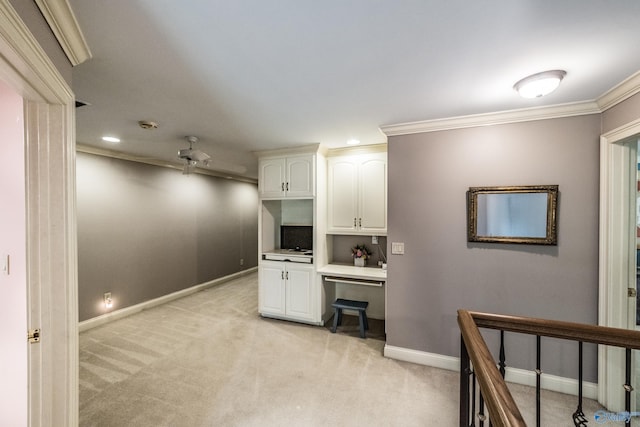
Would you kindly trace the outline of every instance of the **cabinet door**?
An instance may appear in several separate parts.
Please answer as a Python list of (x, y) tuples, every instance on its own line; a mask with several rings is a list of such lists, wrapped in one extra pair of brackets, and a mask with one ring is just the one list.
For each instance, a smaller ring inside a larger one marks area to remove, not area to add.
[(285, 196), (285, 158), (276, 158), (274, 159), (262, 159), (259, 163), (259, 193), (262, 198), (281, 198)]
[(352, 233), (357, 231), (357, 185), (358, 169), (357, 162), (352, 158), (336, 158), (328, 159), (327, 217), (327, 226), (328, 232), (345, 233)]
[(385, 153), (378, 153), (378, 154), (367, 156), (361, 160), (359, 172), (359, 209), (358, 220), (359, 230), (363, 233), (377, 235), (382, 234), (386, 234), (387, 230), (387, 162)]
[(259, 312), (263, 314), (269, 314), (283, 316), (285, 315), (285, 274), (284, 265), (280, 263), (270, 264), (265, 263), (259, 267)]
[(286, 177), (285, 188), (287, 197), (312, 197), (315, 192), (315, 164), (313, 154), (304, 156), (288, 157), (286, 160)]
[(313, 268), (300, 266), (293, 264), (288, 264), (286, 270), (285, 276), (287, 277), (286, 284), (286, 313), (287, 317), (301, 320), (314, 321), (313, 290)]

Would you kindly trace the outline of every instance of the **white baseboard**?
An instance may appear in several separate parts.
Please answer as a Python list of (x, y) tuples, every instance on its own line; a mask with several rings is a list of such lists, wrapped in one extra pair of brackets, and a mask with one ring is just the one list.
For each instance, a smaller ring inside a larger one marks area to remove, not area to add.
[[(384, 346), (384, 356), (393, 359), (429, 366), (454, 371), (459, 371), (460, 367), (460, 360), (456, 357), (442, 355), (387, 345)], [(574, 379), (557, 376), (543, 373), (541, 379), (541, 388), (547, 390), (573, 395), (578, 395), (578, 381)], [(506, 367), (505, 380), (512, 383), (531, 386), (535, 387), (536, 381), (536, 375), (534, 372), (516, 368), (512, 368)], [(598, 387), (597, 383), (587, 382), (583, 382), (583, 397), (596, 400), (598, 399)]]
[(88, 330), (145, 310), (203, 290), (213, 286), (218, 285), (243, 276), (247, 275), (256, 271), (258, 267), (254, 267), (249, 269), (203, 283), (147, 301), (86, 320), (79, 323), (78, 328), (78, 332), (83, 332)]

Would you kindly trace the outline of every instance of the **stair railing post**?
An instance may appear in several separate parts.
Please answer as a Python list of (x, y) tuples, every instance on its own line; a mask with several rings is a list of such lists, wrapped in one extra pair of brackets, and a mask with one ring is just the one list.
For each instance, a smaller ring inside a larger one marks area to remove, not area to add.
[(463, 338), (461, 335), (460, 358), (460, 391), (459, 389), (460, 397), (459, 420), (459, 427), (469, 427), (469, 385), (470, 363), (469, 355)]

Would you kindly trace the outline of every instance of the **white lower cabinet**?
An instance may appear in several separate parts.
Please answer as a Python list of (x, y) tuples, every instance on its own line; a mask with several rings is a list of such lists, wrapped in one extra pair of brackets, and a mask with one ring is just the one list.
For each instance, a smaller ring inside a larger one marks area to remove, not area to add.
[(307, 322), (317, 322), (314, 307), (315, 270), (313, 266), (284, 262), (274, 262), (262, 261), (259, 267), (259, 312), (263, 315)]

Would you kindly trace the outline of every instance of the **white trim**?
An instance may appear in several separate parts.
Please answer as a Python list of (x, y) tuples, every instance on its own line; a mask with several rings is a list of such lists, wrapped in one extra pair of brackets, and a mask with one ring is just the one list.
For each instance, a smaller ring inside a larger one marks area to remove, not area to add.
[(301, 146), (277, 149), (268, 150), (264, 150), (254, 151), (253, 154), (258, 157), (261, 158), (279, 157), (296, 155), (309, 154), (315, 154), (319, 152), (325, 153), (326, 147), (318, 143), (313, 143)]
[(602, 95), (596, 100), (601, 110), (604, 111), (618, 104), (636, 94), (640, 92), (640, 71), (638, 71), (613, 88)]
[[(574, 379), (548, 374), (543, 372), (541, 376), (541, 388), (547, 390), (577, 396), (578, 394), (578, 381)], [(505, 372), (505, 380), (508, 382), (535, 387), (536, 385), (536, 372), (515, 368), (506, 367)], [(598, 398), (598, 390), (599, 388), (597, 383), (583, 381), (583, 397), (594, 400)]]
[(386, 142), (385, 143), (377, 144), (364, 145), (351, 147), (346, 147), (332, 148), (327, 150), (326, 157), (338, 157), (342, 156), (355, 155), (375, 153), (386, 153), (388, 150), (388, 146)]
[(258, 267), (254, 267), (249, 269), (219, 278), (178, 291), (141, 303), (121, 309), (93, 318), (80, 322), (78, 326), (78, 331), (83, 332), (145, 310), (192, 294), (203, 290), (255, 272)]
[(595, 100), (548, 106), (488, 113), (437, 119), (379, 126), (380, 131), (387, 136), (393, 136), (449, 130), (473, 127), (513, 123), (601, 113), (635, 95), (640, 92), (640, 70)]
[(384, 357), (438, 368), (455, 371), (459, 371), (460, 367), (460, 362), (459, 358), (455, 357), (426, 352), (405, 348), (393, 346), (385, 344), (384, 349)]
[(53, 63), (47, 55), (11, 5), (9, 0), (0, 0), (0, 53), (6, 63), (15, 65), (13, 67), (5, 69), (1, 77), (25, 98), (36, 101), (43, 101), (53, 104), (66, 104), (74, 99), (73, 93), (67, 83), (60, 74)]
[[(635, 243), (634, 235), (635, 221), (635, 205), (630, 191), (635, 192), (634, 182), (636, 173), (636, 151), (634, 146), (624, 143), (633, 136), (640, 134), (640, 118), (600, 136), (600, 196), (599, 219), (599, 282), (598, 325), (619, 328), (628, 328), (628, 312), (619, 308), (627, 306), (627, 288), (631, 282), (635, 282), (635, 271), (632, 271)], [(624, 384), (624, 350), (600, 346), (598, 361), (598, 375), (600, 386), (598, 401), (609, 409), (615, 411), (624, 410), (624, 394), (620, 384)]]
[(90, 50), (68, 0), (35, 0), (36, 3), (67, 57), (73, 66), (79, 65), (92, 57)]
[[(77, 144), (76, 149), (78, 152), (129, 161), (174, 169), (182, 171), (185, 164), (169, 161), (146, 157), (141, 157), (131, 154), (103, 149), (82, 144)], [(239, 175), (234, 173), (196, 167), (191, 173), (195, 173), (249, 183), (254, 184), (258, 184), (258, 179)]]
[(610, 131), (605, 134), (601, 135), (601, 143), (610, 144), (616, 143), (636, 135), (640, 132), (640, 118), (635, 120)]
[(75, 110), (73, 93), (45, 52), (25, 25), (8, 0), (0, 0), (0, 77), (22, 96), (25, 102), (25, 138), (27, 209), (27, 244), (28, 328), (40, 327), (42, 331), (41, 343), (28, 346), (29, 382), (29, 425), (33, 427), (53, 425), (78, 426), (78, 365), (77, 300), (77, 269), (75, 185)]
[[(454, 371), (459, 371), (460, 367), (460, 362), (459, 358), (387, 345), (384, 346), (384, 356), (393, 359)], [(574, 379), (557, 376), (543, 373), (541, 380), (541, 388), (547, 390), (574, 395), (578, 395), (578, 381)], [(506, 367), (505, 379), (508, 382), (535, 387), (536, 381), (536, 372), (515, 368)], [(583, 382), (583, 396), (587, 398), (594, 399), (598, 398), (598, 384), (590, 382)]]
[(393, 136), (473, 127), (513, 123), (594, 114), (602, 112), (595, 101), (585, 101), (587, 102), (574, 103), (506, 111), (463, 116), (441, 119), (421, 121), (381, 126), (380, 130), (387, 136)]

